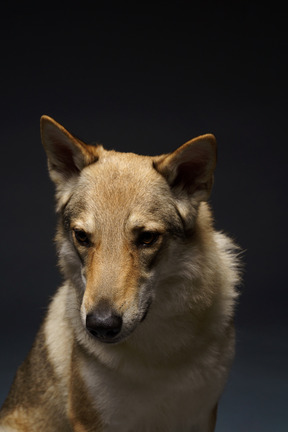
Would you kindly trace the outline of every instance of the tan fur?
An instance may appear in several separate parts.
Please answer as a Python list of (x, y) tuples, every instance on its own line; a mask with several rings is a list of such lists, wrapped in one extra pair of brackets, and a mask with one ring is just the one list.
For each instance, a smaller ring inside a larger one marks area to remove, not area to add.
[(59, 221), (56, 238), (60, 267), (65, 281), (53, 298), (47, 315), (29, 355), (17, 372), (13, 385), (0, 413), (0, 431), (7, 432), (56, 432), (213, 432), (216, 422), (217, 404), (225, 384), (234, 353), (234, 336), (233, 317), (236, 294), (235, 287), (239, 281), (237, 266), (237, 249), (225, 235), (214, 230), (211, 212), (206, 202), (211, 191), (216, 160), (216, 143), (213, 135), (205, 135), (191, 140), (171, 154), (153, 157), (107, 151), (101, 146), (88, 146), (73, 136), (51, 118), (43, 116), (41, 122), (42, 139), (48, 158), (50, 176), (55, 184)]

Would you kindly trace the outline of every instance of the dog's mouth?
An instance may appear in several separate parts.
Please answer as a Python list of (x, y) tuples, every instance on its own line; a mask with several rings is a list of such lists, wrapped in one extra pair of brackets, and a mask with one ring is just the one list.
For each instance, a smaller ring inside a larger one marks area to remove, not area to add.
[(150, 297), (148, 301), (147, 301), (145, 309), (142, 317), (140, 321), (142, 323), (146, 318), (148, 314), (150, 307), (152, 303), (152, 299)]
[(110, 344), (117, 343), (117, 342), (122, 339), (116, 335), (115, 334), (113, 331), (107, 332), (108, 333), (104, 335), (94, 330), (88, 329), (87, 329), (90, 335), (94, 336), (93, 337), (101, 342)]
[(120, 342), (125, 338), (121, 337), (108, 337), (98, 336), (100, 335), (89, 333), (96, 339), (100, 342), (102, 343), (109, 344), (116, 344)]
[[(125, 339), (134, 331), (137, 326), (137, 323), (129, 329), (125, 330), (124, 326), (122, 324), (122, 318), (118, 316), (116, 321), (115, 317), (110, 320), (105, 320), (108, 322), (102, 322), (100, 327), (99, 323), (95, 326), (95, 316), (93, 320), (93, 315), (89, 316), (89, 314), (86, 318), (86, 329), (90, 336), (98, 340), (99, 342), (109, 344), (114, 344), (122, 342)], [(150, 307), (152, 303), (151, 297), (147, 302), (143, 310), (143, 314), (138, 323), (142, 323), (147, 317)]]

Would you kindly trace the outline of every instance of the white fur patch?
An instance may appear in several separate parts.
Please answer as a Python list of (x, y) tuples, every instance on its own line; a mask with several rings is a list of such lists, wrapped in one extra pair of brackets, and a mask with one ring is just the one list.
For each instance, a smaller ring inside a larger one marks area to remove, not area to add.
[(70, 361), (73, 343), (73, 334), (71, 331), (70, 325), (67, 319), (66, 310), (67, 306), (68, 286), (64, 284), (58, 291), (54, 297), (52, 302), (50, 305), (48, 314), (45, 323), (44, 329), (49, 358), (60, 381), (63, 385), (63, 389), (67, 395), (68, 394), (70, 367)]

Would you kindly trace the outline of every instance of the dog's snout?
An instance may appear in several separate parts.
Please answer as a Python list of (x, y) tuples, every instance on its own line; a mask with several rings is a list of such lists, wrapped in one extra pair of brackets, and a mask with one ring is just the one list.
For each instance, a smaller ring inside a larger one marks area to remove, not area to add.
[(122, 317), (118, 314), (110, 307), (105, 303), (98, 306), (93, 312), (89, 313), (86, 317), (86, 327), (90, 334), (104, 342), (113, 342), (113, 339), (120, 333), (122, 326)]

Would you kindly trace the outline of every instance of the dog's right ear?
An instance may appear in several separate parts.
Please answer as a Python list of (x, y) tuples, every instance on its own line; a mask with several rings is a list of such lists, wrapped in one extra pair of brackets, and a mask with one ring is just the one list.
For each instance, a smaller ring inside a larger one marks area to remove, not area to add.
[(86, 166), (98, 160), (98, 147), (87, 145), (72, 135), (62, 126), (53, 119), (43, 114), (40, 121), (41, 136), (42, 142), (48, 158), (48, 164), (50, 176), (54, 183), (59, 186), (64, 182), (68, 180), (73, 176), (77, 175)]

